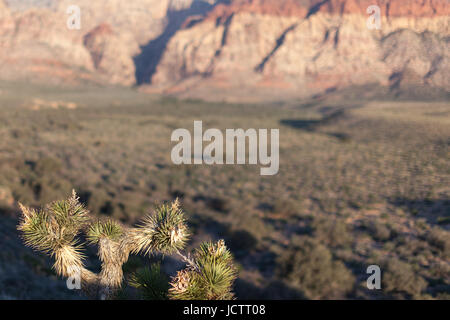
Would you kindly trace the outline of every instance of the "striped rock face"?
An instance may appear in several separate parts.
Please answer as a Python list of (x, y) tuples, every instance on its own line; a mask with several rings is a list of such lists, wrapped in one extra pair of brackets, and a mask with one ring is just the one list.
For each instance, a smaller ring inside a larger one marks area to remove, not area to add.
[(75, 1), (80, 10), (80, 29), (71, 29), (67, 26), (73, 12), (67, 10), (74, 2), (70, 0), (63, 0), (44, 5), (43, 1), (32, 1), (16, 4), (14, 0), (0, 0), (0, 42), (2, 46), (0, 53), (0, 77), (4, 79), (27, 79), (55, 83), (77, 84), (90, 80), (94, 82), (130, 85), (135, 84), (135, 65), (132, 57), (140, 53), (140, 47), (163, 32), (168, 8), (170, 0), (143, 0), (128, 2), (117, 0), (101, 0), (97, 1), (83, 0)]
[[(81, 83), (88, 81), (126, 85), (143, 84), (143, 90), (174, 93), (181, 95), (223, 99), (232, 96), (237, 100), (269, 96), (280, 98), (309, 96), (348, 87), (375, 84), (392, 88), (401, 88), (409, 85), (448, 90), (450, 86), (449, 40), (450, 10), (449, 0), (235, 0), (229, 1), (199, 0), (183, 2), (176, 0), (139, 0), (128, 2), (119, 0), (77, 1), (81, 14), (81, 27), (78, 31), (67, 28), (68, 8), (74, 1), (62, 0), (51, 5), (42, 5), (32, 1), (19, 8), (12, 5), (13, 0), (0, 0), (0, 43), (4, 49), (0, 51), (0, 78), (5, 79), (25, 78), (48, 82)], [(379, 16), (375, 14), (371, 6), (379, 8)], [(372, 28), (377, 17), (379, 28)]]
[[(242, 96), (249, 96), (250, 92), (257, 93), (271, 92), (304, 96), (345, 87), (373, 83), (389, 86), (397, 86), (411, 81), (415, 84), (449, 89), (449, 58), (448, 41), (450, 16), (448, 0), (429, 1), (347, 0), (312, 1), (286, 0), (235, 0), (229, 5), (219, 5), (206, 17), (194, 23), (188, 23), (169, 42), (155, 73), (151, 75), (152, 85), (173, 92), (193, 92), (198, 89), (200, 96), (206, 92), (206, 87), (215, 88), (231, 92), (242, 92)], [(380, 10), (380, 29), (371, 29), (366, 25), (370, 16), (366, 9), (372, 5), (377, 5)]]

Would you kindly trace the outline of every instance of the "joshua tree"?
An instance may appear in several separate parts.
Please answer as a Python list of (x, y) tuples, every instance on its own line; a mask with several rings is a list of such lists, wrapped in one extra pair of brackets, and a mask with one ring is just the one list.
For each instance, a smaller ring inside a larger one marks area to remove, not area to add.
[[(54, 269), (59, 276), (75, 279), (79, 279), (82, 291), (90, 298), (113, 299), (122, 285), (123, 279), (122, 265), (127, 261), (130, 254), (150, 254), (154, 252), (165, 254), (176, 254), (182, 258), (187, 265), (186, 269), (180, 271), (170, 282), (169, 299), (233, 299), (231, 288), (236, 276), (232, 257), (222, 240), (216, 243), (203, 243), (191, 257), (181, 253), (190, 235), (178, 199), (172, 203), (159, 206), (154, 213), (147, 216), (135, 227), (126, 227), (113, 220), (95, 221), (90, 217), (87, 209), (80, 202), (74, 190), (72, 196), (67, 200), (53, 202), (40, 210), (31, 209), (19, 204), (23, 215), (18, 227), (26, 245), (36, 250), (46, 253), (55, 258)], [(98, 245), (98, 255), (102, 263), (100, 272), (95, 274), (84, 267), (83, 244), (78, 237), (81, 232), (84, 232), (89, 243)], [(134, 276), (131, 281), (133, 286), (145, 289), (145, 284), (139, 276)]]

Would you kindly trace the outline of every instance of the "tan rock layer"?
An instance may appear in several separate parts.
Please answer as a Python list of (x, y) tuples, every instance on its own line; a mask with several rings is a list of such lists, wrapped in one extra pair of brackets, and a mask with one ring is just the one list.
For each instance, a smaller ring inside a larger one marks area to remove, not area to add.
[[(135, 84), (135, 69), (133, 57), (140, 53), (140, 47), (164, 31), (166, 16), (170, 0), (141, 0), (134, 2), (124, 2), (120, 0), (80, 0), (75, 3), (81, 8), (81, 30), (71, 30), (66, 26), (69, 15), (66, 11), (69, 6), (75, 4), (70, 0), (60, 0), (57, 6), (50, 8), (31, 8), (24, 11), (13, 11), (8, 9), (3, 0), (0, 0), (0, 77), (8, 79), (26, 79), (50, 82), (80, 83), (88, 79), (97, 82), (130, 85)], [(105, 32), (108, 27), (110, 32)]]
[[(220, 4), (207, 14), (188, 17), (182, 29), (174, 33), (164, 44), (155, 72), (148, 75), (154, 89), (170, 92), (189, 91), (193, 88), (212, 87), (234, 90), (248, 88), (283, 90), (291, 90), (301, 96), (334, 88), (375, 82), (385, 85), (397, 86), (411, 78), (418, 83), (449, 89), (449, 50), (448, 46), (450, 6), (448, 0), (233, 0), (230, 5)], [(13, 12), (0, 0), (0, 78), (27, 78), (74, 83), (89, 80), (98, 82), (131, 85), (136, 82), (136, 69), (134, 58), (142, 52), (141, 47), (163, 34), (168, 22), (168, 12), (175, 9), (184, 10), (184, 4), (174, 0), (137, 0), (129, 3), (119, 0), (77, 0), (82, 12), (82, 30), (69, 30), (66, 26), (67, 8), (73, 1), (61, 0), (55, 8), (42, 8)], [(378, 4), (381, 8), (382, 30), (370, 30), (366, 28), (367, 6)]]
[(294, 16), (303, 18), (312, 13), (326, 13), (339, 15), (356, 13), (365, 15), (368, 7), (372, 5), (377, 5), (382, 9), (382, 13), (388, 17), (425, 17), (448, 16), (450, 12), (449, 0), (426, 0), (422, 1), (412, 0), (234, 0), (230, 5), (222, 4), (218, 6), (209, 16), (211, 18), (216, 18), (230, 15), (234, 13), (240, 13), (245, 12), (281, 16)]
[[(171, 92), (192, 92), (192, 88), (216, 87), (240, 90), (245, 87), (266, 90), (271, 87), (275, 91), (290, 90), (299, 95), (308, 95), (346, 86), (376, 83), (383, 85), (397, 85), (393, 79), (403, 82), (414, 79), (415, 84), (436, 86), (449, 90), (450, 59), (448, 50), (449, 16), (441, 15), (427, 17), (426, 10), (420, 11), (405, 1), (406, 7), (396, 11), (392, 17), (382, 16), (382, 30), (369, 30), (366, 25), (368, 14), (349, 13), (352, 4), (361, 4), (368, 1), (346, 1), (344, 10), (330, 14), (329, 7), (345, 1), (330, 1), (317, 8), (317, 12), (309, 14), (305, 6), (288, 7), (297, 1), (282, 1), (273, 12), (273, 1), (234, 1), (230, 6), (219, 5), (205, 20), (177, 33), (170, 42), (152, 80), (153, 85)], [(421, 4), (418, 8), (433, 4), (434, 8), (439, 8), (437, 1), (414, 1)], [(394, 16), (403, 12), (405, 16)], [(441, 7), (441, 13), (448, 9)]]

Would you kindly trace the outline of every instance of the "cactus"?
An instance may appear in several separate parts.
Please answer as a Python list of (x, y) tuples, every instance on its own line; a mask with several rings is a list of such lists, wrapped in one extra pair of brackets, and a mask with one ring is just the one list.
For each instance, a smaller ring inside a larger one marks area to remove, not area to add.
[[(122, 266), (128, 259), (130, 254), (142, 254), (147, 255), (157, 252), (164, 254), (177, 254), (188, 266), (180, 272), (171, 280), (168, 297), (172, 299), (233, 299), (232, 285), (236, 277), (236, 272), (231, 254), (222, 240), (217, 243), (203, 243), (194, 253), (192, 258), (181, 253), (189, 237), (189, 233), (184, 216), (184, 214), (177, 199), (173, 203), (160, 205), (154, 213), (147, 216), (135, 227), (126, 227), (111, 219), (103, 221), (94, 221), (85, 207), (80, 202), (74, 190), (72, 196), (66, 200), (53, 202), (41, 210), (37, 210), (20, 205), (22, 216), (18, 229), (26, 245), (52, 256), (55, 261), (53, 267), (58, 275), (69, 278), (79, 277), (83, 294), (95, 299), (114, 299), (123, 284), (123, 275)], [(98, 255), (101, 261), (101, 270), (97, 275), (84, 266), (85, 257), (82, 252), (84, 246), (79, 237), (81, 232), (85, 233), (87, 243), (98, 245)], [(145, 281), (148, 277), (133, 276), (132, 286), (144, 290), (149, 286)]]

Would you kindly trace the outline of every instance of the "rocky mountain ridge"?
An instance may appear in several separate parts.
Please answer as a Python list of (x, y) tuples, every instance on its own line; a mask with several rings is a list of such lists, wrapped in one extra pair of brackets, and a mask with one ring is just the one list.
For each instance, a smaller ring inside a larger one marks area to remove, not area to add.
[[(222, 1), (141, 0), (128, 3), (118, 0), (76, 1), (81, 10), (81, 30), (67, 29), (67, 7), (73, 3), (67, 0), (54, 1), (48, 6), (33, 6), (17, 10), (0, 0), (0, 77), (4, 79), (26, 79), (58, 83), (78, 84), (88, 81), (129, 86), (138, 84), (145, 91), (221, 99), (250, 100), (257, 97), (274, 96), (281, 98), (309, 96), (353, 86), (375, 84), (395, 89), (411, 85), (450, 90), (449, 38), (450, 34), (450, 8), (448, 0), (244, 0)], [(381, 30), (370, 30), (366, 24), (368, 18), (367, 7), (376, 4), (381, 8)]]

